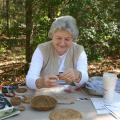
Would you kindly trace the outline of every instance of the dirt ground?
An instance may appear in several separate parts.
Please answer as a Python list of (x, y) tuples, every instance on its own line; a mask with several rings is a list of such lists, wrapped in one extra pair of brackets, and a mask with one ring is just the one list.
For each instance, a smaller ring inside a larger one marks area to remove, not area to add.
[(102, 76), (104, 72), (111, 72), (116, 73), (119, 78), (120, 76), (120, 59), (107, 58), (103, 60), (98, 62), (92, 62), (90, 63), (88, 68), (89, 74), (89, 76), (93, 76), (98, 75)]

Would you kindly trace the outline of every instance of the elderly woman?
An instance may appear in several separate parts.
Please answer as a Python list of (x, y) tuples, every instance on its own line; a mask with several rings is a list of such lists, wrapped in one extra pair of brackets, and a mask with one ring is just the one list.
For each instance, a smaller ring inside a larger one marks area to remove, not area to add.
[(76, 44), (75, 42), (77, 39), (79, 32), (76, 24), (76, 20), (71, 16), (63, 16), (58, 18), (52, 23), (52, 24), (48, 34), (48, 36), (51, 40), (51, 41), (40, 44), (39, 44), (34, 53), (32, 57), (31, 64), (28, 73), (26, 77), (26, 83), (28, 87), (32, 89), (41, 88), (46, 88), (51, 87), (58, 86), (60, 80), (64, 80), (67, 84), (73, 83), (77, 86), (81, 86), (88, 80), (87, 61), (87, 56), (84, 50), (83, 46)]

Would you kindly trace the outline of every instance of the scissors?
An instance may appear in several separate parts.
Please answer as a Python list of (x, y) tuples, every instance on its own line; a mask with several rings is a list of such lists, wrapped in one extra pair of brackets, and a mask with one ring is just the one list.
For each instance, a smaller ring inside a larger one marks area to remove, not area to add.
[(12, 107), (11, 103), (6, 99), (8, 98), (5, 98), (3, 94), (0, 94), (0, 109), (4, 109), (7, 104), (8, 107)]

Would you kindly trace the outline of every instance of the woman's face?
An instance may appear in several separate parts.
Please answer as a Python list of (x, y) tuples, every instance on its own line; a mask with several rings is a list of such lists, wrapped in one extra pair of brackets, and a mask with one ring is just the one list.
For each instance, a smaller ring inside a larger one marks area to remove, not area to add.
[(72, 39), (72, 34), (70, 32), (63, 30), (57, 30), (53, 35), (52, 42), (54, 47), (56, 51), (59, 55), (63, 55), (66, 51), (67, 53), (67, 51), (72, 45), (73, 37)]

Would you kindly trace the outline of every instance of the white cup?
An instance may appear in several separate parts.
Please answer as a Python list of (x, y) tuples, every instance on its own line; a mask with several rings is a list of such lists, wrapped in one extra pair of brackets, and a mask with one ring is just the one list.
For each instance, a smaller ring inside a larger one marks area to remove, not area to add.
[(110, 104), (114, 102), (115, 89), (117, 80), (117, 75), (113, 73), (110, 73), (106, 72), (103, 74), (103, 78), (104, 92), (104, 100), (106, 104)]

